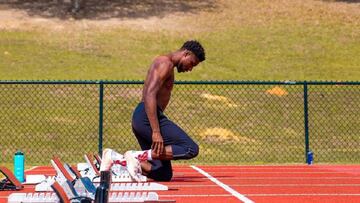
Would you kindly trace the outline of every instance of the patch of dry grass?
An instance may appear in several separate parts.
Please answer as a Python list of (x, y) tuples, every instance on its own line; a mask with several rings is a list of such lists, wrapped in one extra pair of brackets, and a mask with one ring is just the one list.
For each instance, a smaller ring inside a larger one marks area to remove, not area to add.
[(256, 140), (254, 139), (249, 138), (245, 136), (236, 135), (235, 133), (228, 129), (223, 128), (219, 127), (214, 127), (216, 128), (208, 128), (204, 130), (204, 131), (200, 133), (200, 136), (205, 143), (220, 144), (235, 143), (233, 142), (240, 144), (256, 143)]
[[(290, 1), (284, 0), (264, 1), (260, 0), (256, 1), (248, 0), (241, 1), (233, 0), (218, 0), (210, 3), (214, 4), (212, 10), (205, 6), (202, 10), (202, 5), (206, 1), (189, 1), (187, 6), (196, 8), (196, 12), (187, 12), (181, 9), (173, 12), (169, 11), (165, 16), (158, 16), (155, 14), (148, 17), (141, 17), (137, 18), (125, 17), (120, 18), (116, 17), (100, 18), (85, 18), (78, 20), (71, 17), (65, 20), (57, 18), (52, 16), (46, 17), (39, 15), (30, 16), (23, 10), (19, 9), (15, 9), (6, 5), (0, 5), (0, 15), (2, 18), (2, 24), (0, 24), (0, 29), (11, 29), (30, 30), (40, 28), (48, 30), (63, 31), (66, 33), (75, 34), (80, 31), (86, 32), (90, 31), (108, 29), (116, 29), (123, 26), (133, 28), (154, 32), (163, 30), (177, 32), (181, 27), (185, 31), (206, 31), (225, 28), (230, 25), (235, 27), (248, 26), (267, 26), (270, 24), (285, 23), (314, 24), (324, 23), (347, 24), (353, 26), (358, 26), (360, 22), (360, 4), (335, 1), (307, 0), (296, 0)], [(138, 6), (141, 7), (140, 1)]]

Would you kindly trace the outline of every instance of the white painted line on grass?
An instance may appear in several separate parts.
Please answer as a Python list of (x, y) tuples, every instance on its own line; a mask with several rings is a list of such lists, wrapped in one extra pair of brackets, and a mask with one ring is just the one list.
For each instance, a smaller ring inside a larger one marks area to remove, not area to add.
[(227, 185), (221, 182), (203, 170), (193, 165), (191, 167), (206, 177), (210, 180), (218, 185), (231, 194), (237, 198), (245, 203), (252, 203), (254, 202), (238, 192)]

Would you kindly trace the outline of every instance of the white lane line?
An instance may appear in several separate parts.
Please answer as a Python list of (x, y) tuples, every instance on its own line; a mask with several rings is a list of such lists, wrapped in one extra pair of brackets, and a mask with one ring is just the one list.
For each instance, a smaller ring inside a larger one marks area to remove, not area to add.
[(195, 197), (231, 197), (234, 195), (228, 194), (202, 194), (190, 195), (192, 194), (188, 195), (184, 194), (185, 195), (158, 195), (161, 197), (190, 197), (188, 198)]
[(215, 166), (216, 167), (208, 166), (201, 166), (202, 168), (211, 170), (222, 169), (226, 170), (233, 169), (240, 169), (244, 170), (248, 169), (253, 170), (251, 169), (260, 170), (269, 170), (282, 169), (301, 170), (347, 170), (353, 170), (360, 169), (360, 167), (359, 165), (351, 166), (337, 167), (336, 164), (333, 168), (333, 166), (329, 166), (317, 165), (313, 167), (313, 166), (267, 166), (265, 166), (261, 165), (252, 167), (240, 166), (221, 166), (223, 167)]
[[(279, 171), (265, 172), (257, 171), (259, 172), (253, 171), (235, 171), (231, 172), (227, 171), (210, 171), (214, 173), (225, 174), (343, 174), (347, 172), (340, 172), (342, 171), (337, 172), (333, 171), (324, 171), (320, 172), (316, 171), (310, 172), (303, 172)], [(173, 174), (196, 174), (193, 172), (177, 172)]]
[(210, 180), (218, 185), (231, 194), (237, 198), (245, 203), (252, 203), (254, 202), (243, 195), (233, 189), (227, 185), (221, 182), (215, 178), (211, 176), (211, 175), (199, 168), (193, 165), (191, 167), (206, 177)]
[[(260, 197), (264, 197), (268, 196), (271, 197), (290, 196), (360, 196), (360, 194), (338, 194), (334, 193), (336, 194), (246, 194), (249, 196), (256, 197), (256, 196)], [(170, 195), (158, 195), (161, 197), (180, 197), (184, 198), (189, 197), (187, 198), (198, 197), (231, 197), (234, 195), (228, 194), (207, 194), (201, 195), (203, 194), (189, 195), (185, 195), (187, 194), (181, 195), (172, 194)], [(0, 196), (0, 198), (4, 199), (6, 198), (7, 200), (8, 196)]]
[[(278, 180), (282, 179), (286, 180), (291, 179), (296, 180), (300, 179), (301, 180), (305, 179), (310, 180), (325, 180), (323, 179), (330, 180), (335, 180), (342, 179), (349, 180), (347, 179), (354, 180), (360, 180), (360, 177), (221, 177), (217, 179), (226, 180), (274, 180), (272, 179)], [(205, 177), (203, 178), (199, 178), (202, 179), (206, 179)], [(181, 177), (180, 178), (181, 180)]]
[[(291, 196), (360, 196), (360, 194), (336, 194), (338, 193), (330, 194), (322, 194), (324, 193), (316, 194), (305, 194), (307, 193), (301, 194), (283, 194), (279, 193), (281, 194), (247, 194), (248, 196), (255, 197), (272, 197)], [(195, 197), (232, 197), (232, 195), (230, 194), (215, 194), (201, 195), (203, 194), (189, 195), (184, 194), (182, 195), (158, 195), (161, 197), (190, 197), (188, 198)]]
[(360, 196), (360, 194), (352, 194), (336, 193), (330, 194), (332, 193), (326, 194), (321, 194), (323, 193), (318, 194), (314, 193), (315, 194), (307, 194), (303, 193), (305, 194), (246, 194), (249, 196), (259, 196), (263, 197), (270, 196)]
[[(228, 184), (228, 186), (233, 187), (360, 187), (360, 184)], [(180, 184), (176, 185), (169, 185), (167, 186), (174, 187), (219, 187), (216, 185), (205, 185), (207, 184), (199, 185), (193, 185)]]

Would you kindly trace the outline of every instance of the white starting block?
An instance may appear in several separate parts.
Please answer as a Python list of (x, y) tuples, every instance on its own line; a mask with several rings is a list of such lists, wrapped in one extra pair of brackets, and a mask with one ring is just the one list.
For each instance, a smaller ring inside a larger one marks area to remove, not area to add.
[[(168, 189), (168, 187), (164, 185), (158, 183), (154, 183), (150, 182), (152, 183), (112, 183), (110, 189), (112, 191), (167, 191)], [(97, 187), (99, 184), (97, 183), (93, 184)]]
[(27, 185), (28, 184), (38, 184), (46, 180), (48, 178), (44, 175), (26, 175), (25, 181), (26, 180), (23, 184)]
[(114, 193), (110, 194), (109, 201), (110, 202), (117, 202), (117, 200), (122, 200), (119, 202), (146, 202), (151, 201), (151, 202), (155, 201), (159, 201), (159, 198), (157, 193), (153, 192), (126, 192), (124, 193), (120, 192), (118, 193)]
[[(93, 196), (90, 197), (81, 195), (76, 191), (72, 183), (68, 179), (60, 185), (57, 181), (51, 186), (55, 193), (15, 193), (11, 194), (8, 198), (8, 203), (32, 203), (57, 202), (62, 202), (68, 200), (79, 200), (80, 203), (82, 199), (83, 200), (87, 200), (94, 201), (95, 197)], [(155, 202), (159, 201), (159, 197), (157, 193), (153, 192), (109, 192), (109, 202), (147, 202), (152, 201), (150, 202)]]
[(41, 203), (50, 203), (59, 202), (59, 199), (55, 193), (12, 193), (8, 198), (8, 203), (26, 203), (30, 202), (32, 203), (36, 202)]
[[(56, 203), (60, 202), (59, 199), (55, 193), (12, 193), (8, 198), (8, 203)], [(141, 202), (156, 201), (154, 202), (159, 201), (159, 196), (154, 192), (124, 192), (126, 193), (121, 192), (117, 193), (113, 192), (109, 194), (109, 202), (137, 202), (137, 203)]]
[[(93, 182), (100, 182), (100, 176), (99, 178), (100, 173), (96, 167), (94, 162), (95, 162), (91, 155), (85, 155), (84, 157), (89, 168), (88, 168), (87, 172), (82, 174), (85, 177), (89, 177), (92, 181)], [(133, 181), (129, 173), (125, 167), (120, 166), (116, 166), (115, 170), (116, 174), (113, 174), (112, 177), (112, 182), (133, 182)], [(139, 175), (140, 179), (140, 182), (147, 182), (147, 177), (142, 175)]]

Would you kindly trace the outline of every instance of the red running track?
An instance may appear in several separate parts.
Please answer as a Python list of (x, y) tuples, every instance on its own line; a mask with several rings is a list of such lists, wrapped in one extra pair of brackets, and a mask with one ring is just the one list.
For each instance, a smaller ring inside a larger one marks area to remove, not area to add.
[[(332, 203), (339, 202), (349, 202), (353, 203), (360, 202), (360, 165), (285, 165), (283, 166), (278, 165), (274, 166), (195, 166), (209, 175), (206, 176), (190, 166), (174, 166), (174, 179), (170, 182), (161, 183), (169, 186), (170, 190), (158, 192), (161, 200), (176, 200), (176, 202), (193, 203), (207, 202), (211, 203), (220, 202), (273, 202), (280, 203), (285, 202), (289, 203), (320, 202)], [(27, 174), (41, 174), (54, 175), (56, 172), (49, 167), (37, 167), (27, 172)], [(11, 192), (0, 192), (0, 203), (7, 202), (7, 197)], [(21, 192), (34, 192), (34, 186), (27, 186)]]

